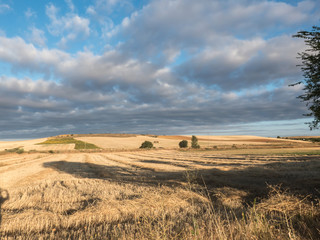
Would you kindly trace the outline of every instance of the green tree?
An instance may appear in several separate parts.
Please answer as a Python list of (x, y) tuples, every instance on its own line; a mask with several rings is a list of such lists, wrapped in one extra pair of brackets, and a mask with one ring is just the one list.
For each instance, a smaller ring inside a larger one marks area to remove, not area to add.
[(301, 31), (292, 37), (300, 38), (304, 39), (307, 49), (303, 52), (298, 53), (298, 57), (302, 62), (299, 66), (300, 66), (304, 76), (304, 80), (299, 82), (292, 85), (291, 86), (299, 84), (304, 84), (304, 93), (297, 97), (305, 102), (307, 107), (310, 112), (304, 115), (306, 116), (310, 116), (314, 118), (314, 120), (308, 123), (311, 130), (319, 127), (320, 119), (320, 27), (313, 26), (311, 31)]
[(198, 143), (198, 138), (197, 137), (193, 135), (191, 141), (191, 147), (194, 148), (200, 148), (200, 145)]
[(187, 148), (188, 146), (188, 141), (187, 140), (183, 140), (179, 142), (179, 147), (182, 148)]
[(153, 147), (153, 143), (149, 141), (146, 141), (142, 143), (140, 147), (141, 148), (152, 148)]

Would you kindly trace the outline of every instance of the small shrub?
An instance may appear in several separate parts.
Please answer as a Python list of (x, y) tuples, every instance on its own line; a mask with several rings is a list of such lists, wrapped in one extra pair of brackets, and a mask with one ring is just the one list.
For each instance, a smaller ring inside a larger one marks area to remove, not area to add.
[(16, 153), (21, 154), (25, 151), (24, 150), (23, 148), (13, 148), (11, 149), (5, 149), (6, 152), (11, 152), (11, 153), (15, 152)]
[(52, 154), (55, 152), (52, 150), (47, 151)]
[(153, 143), (149, 141), (146, 141), (142, 143), (140, 147), (141, 148), (152, 148), (153, 147)]
[(196, 149), (200, 148), (200, 145), (198, 144), (198, 140), (196, 136), (193, 135), (191, 141), (191, 147)]
[(20, 148), (14, 148), (10, 149), (5, 149), (6, 152), (18, 152), (16, 151)]
[(188, 141), (187, 140), (183, 140), (179, 142), (179, 147), (182, 148), (187, 148), (188, 146)]
[(24, 153), (24, 149), (23, 148), (19, 148), (16, 152), (16, 153), (20, 154)]

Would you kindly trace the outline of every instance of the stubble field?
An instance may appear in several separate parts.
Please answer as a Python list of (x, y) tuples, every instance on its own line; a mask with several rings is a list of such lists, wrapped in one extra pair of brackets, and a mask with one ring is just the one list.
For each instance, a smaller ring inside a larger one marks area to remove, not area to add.
[[(73, 150), (56, 147), (54, 151), (31, 151), (20, 154), (4, 152), (0, 156), (0, 185), (1, 189), (0, 208), (0, 239), (194, 239), (320, 239), (320, 169), (319, 146), (315, 144), (281, 139), (257, 138), (250, 136), (220, 138), (208, 136), (199, 138), (199, 143), (208, 149), (192, 150), (181, 150), (176, 148), (178, 142), (187, 136), (138, 136), (123, 137), (113, 136), (109, 138), (102, 136), (75, 136), (76, 139), (92, 143), (101, 148), (96, 150)], [(154, 140), (157, 149), (143, 150), (136, 149), (146, 137)], [(36, 146), (27, 145), (31, 148)]]

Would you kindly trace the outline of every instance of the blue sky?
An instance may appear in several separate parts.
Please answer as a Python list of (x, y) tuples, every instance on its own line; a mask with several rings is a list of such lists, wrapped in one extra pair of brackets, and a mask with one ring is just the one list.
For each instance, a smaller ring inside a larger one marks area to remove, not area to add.
[(298, 65), (297, 53), (306, 49), (303, 40), (291, 36), (301, 30), (310, 30), (313, 25), (320, 25), (320, 2), (316, 0), (293, 1), (241, 0), (216, 1), (212, 0), (163, 0), (159, 1), (107, 0), (86, 0), (26, 1), (0, 0), (0, 139), (43, 137), (66, 133), (139, 133), (162, 134), (199, 134), (225, 135), (242, 134), (266, 136), (320, 135), (318, 130), (310, 132), (305, 122), (312, 120), (302, 117), (308, 109), (296, 97), (303, 93), (302, 86), (288, 87), (288, 85), (304, 79)]

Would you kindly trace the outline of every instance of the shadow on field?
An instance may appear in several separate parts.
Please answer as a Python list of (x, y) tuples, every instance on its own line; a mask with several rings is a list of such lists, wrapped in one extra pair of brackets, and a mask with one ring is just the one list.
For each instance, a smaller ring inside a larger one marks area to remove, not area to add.
[(135, 183), (152, 185), (167, 184), (169, 183), (174, 184), (179, 183), (179, 180), (182, 180), (183, 174), (182, 172), (156, 172), (152, 169), (149, 168), (133, 167), (128, 166), (128, 168), (124, 167), (102, 165), (91, 163), (70, 162), (64, 161), (55, 161), (53, 162), (47, 162), (43, 163), (43, 167), (55, 169), (60, 172), (64, 172), (72, 175), (76, 177), (83, 178), (104, 179), (115, 182), (130, 183), (135, 184)]
[(1, 222), (2, 218), (1, 209), (3, 203), (9, 199), (9, 195), (8, 191), (0, 188), (0, 225), (1, 227)]
[[(267, 161), (263, 164), (240, 167), (230, 165), (231, 169), (224, 171), (216, 168), (217, 164), (206, 170), (201, 169), (176, 172), (171, 172), (155, 171), (148, 167), (143, 168), (128, 166), (128, 168), (124, 167), (108, 166), (90, 163), (71, 162), (61, 161), (47, 162), (42, 165), (45, 167), (50, 168), (82, 178), (106, 179), (110, 181), (134, 184), (161, 185), (176, 186), (189, 181), (197, 182), (201, 185), (205, 184), (209, 192), (211, 192), (218, 188), (227, 187), (243, 191), (247, 193), (243, 200), (245, 203), (252, 203), (254, 199), (258, 199), (266, 196), (269, 192), (268, 185), (281, 185), (281, 188), (285, 189), (294, 194), (308, 195), (314, 199), (320, 199), (320, 159), (317, 157), (310, 157), (302, 156), (291, 158), (284, 157), (278, 158), (277, 162), (269, 162)], [(170, 162), (161, 161), (161, 165), (167, 163), (170, 167)], [(225, 164), (222, 162), (221, 167)]]

